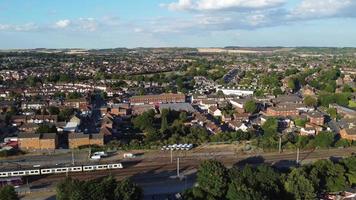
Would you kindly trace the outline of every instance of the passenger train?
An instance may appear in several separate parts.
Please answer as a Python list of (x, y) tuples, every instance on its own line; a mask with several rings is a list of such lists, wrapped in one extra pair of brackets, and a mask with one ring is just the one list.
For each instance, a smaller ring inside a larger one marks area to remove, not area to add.
[(101, 170), (119, 169), (123, 168), (122, 164), (120, 163), (116, 163), (112, 164), (108, 164), (92, 165), (72, 166), (70, 167), (50, 168), (43, 168), (26, 170), (10, 171), (4, 172), (0, 172), (0, 178), (9, 177), (30, 176), (40, 175), (57, 174), (63, 173), (78, 172), (85, 172)]

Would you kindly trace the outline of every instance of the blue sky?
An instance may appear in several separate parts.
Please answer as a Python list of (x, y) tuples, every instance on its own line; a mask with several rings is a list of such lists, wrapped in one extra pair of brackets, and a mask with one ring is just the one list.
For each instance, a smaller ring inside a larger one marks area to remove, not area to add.
[(17, 48), (95, 48), (136, 47), (212, 47), (235, 46), (319, 46), (356, 47), (356, 0), (198, 0), (0, 0), (0, 49)]

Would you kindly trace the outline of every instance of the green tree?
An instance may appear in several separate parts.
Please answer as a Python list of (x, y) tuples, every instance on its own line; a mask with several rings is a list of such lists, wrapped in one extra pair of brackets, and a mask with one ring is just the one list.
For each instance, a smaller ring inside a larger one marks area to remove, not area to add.
[(181, 112), (179, 116), (180, 121), (183, 122), (183, 123), (187, 121), (188, 117), (187, 118), (187, 113), (185, 112)]
[(316, 135), (314, 140), (313, 141), (313, 145), (316, 147), (326, 148), (331, 147), (334, 142), (334, 138), (335, 138), (334, 134), (331, 132), (320, 132), (320, 133)]
[(311, 96), (305, 96), (304, 101), (303, 101), (306, 106), (315, 107), (317, 106), (317, 99)]
[(312, 183), (307, 177), (305, 172), (301, 168), (299, 169), (293, 169), (288, 175), (286, 180), (284, 184), (285, 188), (285, 190), (293, 196), (293, 199), (298, 200), (312, 200), (316, 199), (316, 194)]
[(334, 192), (343, 191), (348, 185), (347, 181), (345, 177), (345, 170), (342, 165), (338, 164), (334, 164), (329, 160), (320, 160), (316, 162), (315, 162), (310, 172), (309, 176), (313, 183), (315, 188), (320, 192)]
[(210, 199), (223, 199), (225, 196), (227, 188), (228, 180), (227, 175), (227, 171), (223, 164), (215, 160), (206, 160), (200, 165), (198, 170), (197, 177), (197, 182), (202, 191), (205, 193), (207, 198)]
[(18, 200), (20, 199), (17, 194), (13, 186), (7, 185), (0, 188), (0, 200)]
[(50, 114), (53, 115), (58, 115), (60, 112), (59, 108), (54, 106), (50, 106), (49, 109), (48, 108)]
[(346, 93), (350, 93), (354, 92), (353, 88), (350, 86), (346, 84), (343, 86), (342, 92)]
[(348, 106), (349, 103), (350, 93), (339, 93), (335, 94), (335, 102), (339, 105), (344, 106)]
[(134, 118), (133, 121), (134, 127), (139, 129), (143, 131), (145, 130), (152, 129), (153, 127), (153, 125), (155, 113), (153, 109), (152, 109), (148, 111), (143, 113), (140, 115)]
[(36, 131), (36, 133), (57, 133), (57, 129), (55, 125), (43, 124), (41, 124)]
[(56, 199), (59, 200), (70, 200), (72, 191), (73, 189), (73, 180), (69, 177), (67, 177), (67, 178), (57, 184), (56, 189)]
[(294, 120), (295, 125), (300, 127), (304, 127), (305, 125), (308, 121), (309, 120), (305, 119), (298, 118)]
[(78, 99), (82, 97), (82, 94), (78, 92), (71, 92), (73, 93), (69, 93), (67, 96), (68, 99)]
[(138, 186), (128, 179), (125, 179), (119, 183), (115, 190), (115, 197), (116, 195), (117, 199), (124, 200), (140, 200), (143, 194), (141, 188), (138, 187)]
[(62, 110), (61, 110), (58, 115), (58, 121), (68, 121), (73, 114), (74, 114), (75, 110), (72, 108), (66, 108)]
[(338, 115), (337, 114), (337, 109), (335, 108), (329, 108), (328, 107), (327, 112), (330, 116), (331, 118), (336, 119)]
[(295, 91), (297, 88), (297, 80), (294, 78), (290, 78), (287, 83), (289, 89), (292, 89), (290, 90)]
[(318, 100), (322, 106), (327, 107), (329, 107), (329, 104), (335, 103), (335, 98), (333, 94), (327, 93), (321, 93), (318, 98)]
[(257, 107), (256, 102), (252, 100), (249, 100), (245, 102), (244, 106), (245, 110), (249, 113), (253, 113), (257, 111)]
[(346, 176), (348, 181), (353, 188), (356, 184), (356, 157), (354, 156), (351, 157), (345, 158), (341, 161), (341, 163), (344, 167), (346, 171)]
[(264, 136), (265, 135), (268, 137), (272, 136), (276, 136), (277, 134), (278, 126), (278, 122), (276, 118), (268, 118), (266, 122), (262, 125), (262, 128), (264, 132)]
[(161, 112), (161, 130), (160, 128), (161, 133), (165, 133), (168, 129), (169, 127), (168, 123), (168, 119), (166, 118), (168, 118), (169, 110), (165, 109), (164, 108)]
[(260, 199), (264, 200), (275, 199), (281, 199), (280, 180), (279, 174), (277, 173), (271, 168), (265, 165), (259, 166), (255, 169), (248, 165), (241, 170), (237, 168), (230, 169), (230, 174), (231, 180), (228, 186), (227, 199), (232, 200), (254, 200)]

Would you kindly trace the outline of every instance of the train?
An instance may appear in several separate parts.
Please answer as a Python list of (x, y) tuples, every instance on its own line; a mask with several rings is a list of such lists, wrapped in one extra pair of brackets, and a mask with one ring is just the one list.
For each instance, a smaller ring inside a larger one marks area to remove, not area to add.
[(27, 176), (46, 175), (53, 174), (67, 173), (74, 172), (85, 172), (101, 170), (120, 169), (124, 166), (120, 163), (114, 163), (112, 164), (107, 164), (93, 165), (89, 165), (73, 166), (67, 167), (47, 168), (43, 168), (24, 170), (12, 171), (0, 172), (0, 178)]

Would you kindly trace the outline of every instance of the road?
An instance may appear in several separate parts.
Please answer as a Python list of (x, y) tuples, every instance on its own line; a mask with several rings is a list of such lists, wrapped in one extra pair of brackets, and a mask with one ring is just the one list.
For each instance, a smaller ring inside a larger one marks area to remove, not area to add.
[[(195, 180), (196, 170), (201, 162), (208, 159), (215, 159), (221, 161), (228, 167), (238, 166), (239, 167), (249, 164), (258, 164), (265, 163), (273, 165), (277, 167), (289, 167), (295, 165), (296, 152), (285, 152), (280, 154), (276, 153), (252, 154), (237, 154), (233, 152), (213, 151), (208, 152), (201, 152), (184, 155), (180, 154), (180, 173), (188, 178), (182, 181), (175, 179), (176, 171), (176, 165), (175, 158), (173, 163), (170, 162), (170, 156), (169, 152), (160, 153), (155, 157), (140, 158), (129, 161), (123, 161), (124, 169), (120, 169), (107, 171), (101, 171), (85, 173), (79, 173), (69, 174), (73, 178), (83, 180), (93, 179), (112, 175), (119, 180), (130, 177), (138, 184), (143, 187), (146, 196), (157, 195), (165, 195), (168, 193), (176, 193), (192, 186)], [(300, 159), (302, 164), (312, 162), (318, 159), (326, 159), (332, 157), (339, 157), (348, 156), (356, 151), (356, 147), (343, 149), (318, 150), (304, 151), (300, 153)], [(32, 177), (28, 179), (31, 188), (33, 193), (33, 188), (40, 189), (47, 189), (52, 188), (61, 180), (65, 177), (65, 173), (43, 177)]]

